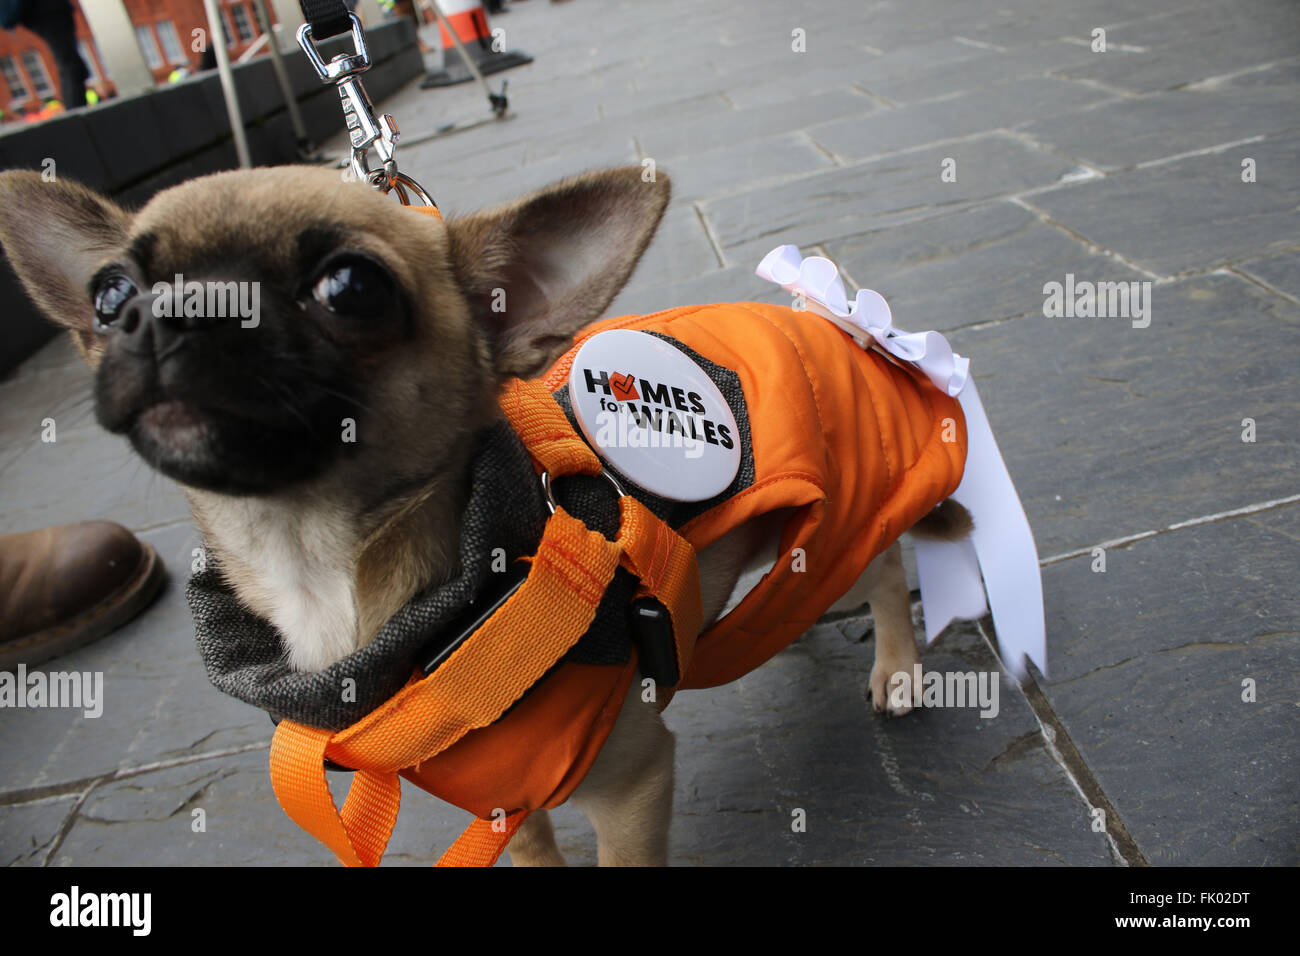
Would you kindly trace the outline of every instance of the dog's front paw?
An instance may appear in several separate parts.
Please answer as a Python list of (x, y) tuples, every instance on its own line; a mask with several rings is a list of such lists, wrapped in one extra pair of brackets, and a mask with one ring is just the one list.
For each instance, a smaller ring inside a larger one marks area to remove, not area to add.
[(921, 704), (921, 688), (914, 680), (913, 666), (919, 662), (919, 655), (910, 660), (897, 659), (887, 660), (877, 659), (870, 674), (868, 694), (875, 712), (884, 713), (892, 717), (902, 717)]

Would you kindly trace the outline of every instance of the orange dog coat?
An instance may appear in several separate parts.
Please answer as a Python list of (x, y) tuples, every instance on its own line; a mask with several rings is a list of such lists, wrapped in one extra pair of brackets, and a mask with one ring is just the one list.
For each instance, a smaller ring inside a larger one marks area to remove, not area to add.
[[(813, 314), (771, 305), (744, 303), (684, 307), (651, 315), (614, 318), (592, 325), (540, 381), (510, 383), (501, 396), (502, 411), (538, 465), (552, 476), (599, 473), (600, 463), (551, 395), (565, 385), (577, 349), (603, 330), (628, 329), (664, 335), (739, 376), (753, 467), (748, 485), (689, 520), (675, 532), (632, 498), (622, 498), (620, 535), (610, 542), (561, 509), (552, 516), (524, 587), (431, 675), (414, 677), (399, 694), (352, 726), (334, 733), (282, 720), (272, 748), (272, 778), (285, 811), (351, 864), (377, 864), (397, 814), (398, 775), (479, 817), (441, 862), (491, 864), (529, 810), (558, 806), (581, 782), (611, 730), (636, 671), (635, 653), (625, 665), (584, 664), (562, 659), (590, 621), (594, 606), (618, 566), (628, 570), (671, 611), (680, 689), (714, 686), (737, 678), (761, 664), (807, 630), (893, 541), (958, 487), (967, 451), (962, 407), (915, 369), (860, 346), (830, 322)], [(697, 551), (753, 518), (778, 509), (793, 509), (780, 539), (780, 559), (738, 606), (700, 635)], [(322, 767), (325, 757), (358, 771), (341, 815), (330, 798)]]

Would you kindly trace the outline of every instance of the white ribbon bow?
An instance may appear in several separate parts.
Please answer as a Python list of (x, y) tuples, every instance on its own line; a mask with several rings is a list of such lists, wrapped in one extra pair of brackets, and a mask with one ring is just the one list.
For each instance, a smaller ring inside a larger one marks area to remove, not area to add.
[(869, 344), (861, 333), (866, 332), (882, 350), (901, 360), (915, 365), (938, 387), (951, 397), (959, 396), (968, 381), (969, 360), (954, 352), (945, 338), (938, 332), (905, 333), (894, 329), (890, 307), (882, 295), (867, 288), (859, 291), (853, 304), (848, 303), (843, 283), (833, 262), (823, 257), (802, 258), (797, 245), (784, 245), (767, 254), (757, 268), (756, 274), (805, 299), (808, 309), (833, 321), (866, 348)]
[(908, 333), (893, 329), (891, 308), (878, 292), (862, 289), (850, 305), (835, 263), (822, 257), (803, 258), (795, 245), (782, 245), (765, 256), (755, 272), (799, 298), (806, 309), (833, 322), (865, 348), (874, 347), (919, 369), (939, 388), (962, 405), (967, 429), (967, 455), (962, 481), (951, 497), (970, 510), (975, 528), (969, 538), (953, 542), (915, 540), (915, 545), (928, 643), (955, 619), (979, 619), (991, 608), (1001, 657), (1018, 680), (1025, 677), (1024, 657), (1031, 659), (1043, 675), (1047, 674), (1044, 617), (1038, 556), (1031, 529), (995, 440), (969, 370), (969, 360), (956, 353), (939, 332)]

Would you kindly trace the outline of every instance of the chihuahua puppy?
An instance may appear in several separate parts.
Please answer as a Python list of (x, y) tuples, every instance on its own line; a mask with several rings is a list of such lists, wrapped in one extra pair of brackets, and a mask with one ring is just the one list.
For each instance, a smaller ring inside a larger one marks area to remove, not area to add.
[[(0, 241), (28, 293), (49, 318), (66, 328), (94, 373), (96, 418), (108, 431), (125, 436), (147, 464), (182, 484), (200, 529), (239, 600), (278, 628), (293, 668), (318, 671), (362, 646), (414, 595), (452, 575), (474, 436), (501, 415), (495, 398), (504, 380), (543, 374), (582, 327), (602, 316), (647, 247), (669, 200), (669, 181), (644, 182), (637, 166), (574, 177), (505, 206), (445, 223), (401, 209), (390, 199), (317, 168), (284, 167), (220, 173), (165, 190), (134, 215), (82, 187), (27, 172), (0, 173)], [(596, 763), (573, 797), (595, 826), (601, 865), (666, 863), (675, 745), (657, 710), (633, 691)], [(872, 604), (877, 645), (868, 687), (876, 711), (902, 715), (912, 707), (890, 705), (894, 677), (919, 661), (898, 543), (876, 559), (837, 607)], [(698, 554), (706, 626), (723, 612), (742, 572), (775, 561), (783, 516), (771, 515), (737, 529)], [(546, 813), (534, 812), (509, 844), (515, 864), (563, 864)], [(949, 539), (969, 531), (969, 515), (949, 501), (913, 531)], [(233, 317), (183, 305), (194, 282), (233, 301), (256, 304)], [(340, 423), (348, 418), (365, 440), (340, 442)], [(493, 311), (494, 290), (504, 289), (508, 310)], [(155, 308), (159, 293), (175, 300)]]

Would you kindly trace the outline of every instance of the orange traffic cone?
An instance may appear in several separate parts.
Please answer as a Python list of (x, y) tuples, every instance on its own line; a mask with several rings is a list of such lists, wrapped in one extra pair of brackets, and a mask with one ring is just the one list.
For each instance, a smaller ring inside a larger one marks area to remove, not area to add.
[[(433, 0), (443, 15), (439, 20), (439, 32), (443, 47), (444, 69), (428, 74), (420, 85), (425, 88), (454, 85), (474, 79), (447, 27), (454, 31), (462, 49), (472, 59), (480, 74), (487, 75), (531, 62), (533, 58), (520, 51), (506, 50), (498, 38), (492, 35), (486, 12), (480, 0)], [(422, 8), (427, 3), (418, 3)]]

